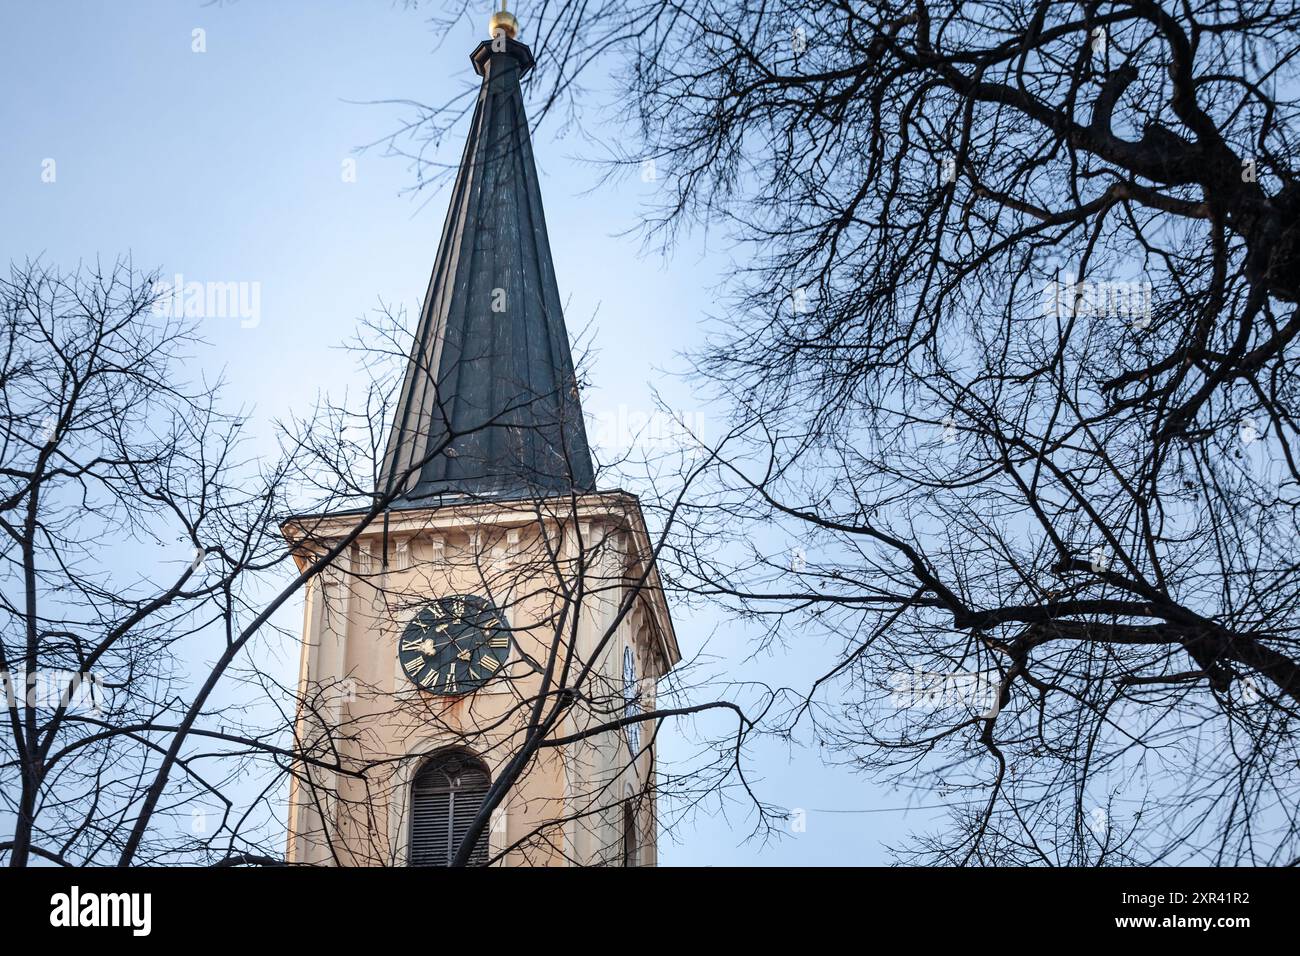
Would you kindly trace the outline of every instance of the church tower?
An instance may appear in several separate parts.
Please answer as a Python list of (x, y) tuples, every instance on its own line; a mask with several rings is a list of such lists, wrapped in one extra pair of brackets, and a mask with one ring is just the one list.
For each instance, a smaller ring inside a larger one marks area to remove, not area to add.
[(653, 559), (654, 548), (635, 495), (598, 490), (550, 250), (520, 83), (535, 61), (505, 9), (492, 16), (490, 36), (470, 54), (481, 86), (370, 508), (296, 517), (282, 526), (300, 567), (334, 554), (306, 591), (287, 855), (292, 863), (353, 866), (460, 865), (655, 865), (656, 852), (655, 688), (680, 656)]

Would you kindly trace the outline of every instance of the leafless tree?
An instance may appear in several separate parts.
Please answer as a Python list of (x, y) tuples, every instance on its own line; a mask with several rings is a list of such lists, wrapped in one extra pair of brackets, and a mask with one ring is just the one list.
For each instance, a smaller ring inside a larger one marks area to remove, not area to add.
[[(584, 517), (593, 504), (579, 497), (516, 500), (518, 553), (502, 563), (452, 541), (439, 561), (413, 546), (407, 571), (475, 579), (511, 616), (515, 646), (527, 650), (491, 682), (496, 699), (511, 701), (492, 727), (449, 723), (433, 700), (337, 675), (329, 687), (284, 671), (299, 647), (298, 622), (281, 623), (276, 613), (301, 595), (327, 606), (340, 585), (364, 593), (374, 619), (373, 654), (395, 664), (395, 631), (438, 594), (431, 579), (396, 576), (383, 547), (370, 566), (360, 558), (375, 542), (414, 541), (415, 521), (439, 521), (448, 511), (393, 511), (401, 482), (386, 488), (377, 480), (393, 382), (383, 373), (385, 350), (403, 331), (390, 322), (364, 355), (372, 373), (358, 407), (324, 401), (308, 418), (285, 422), (279, 456), (250, 453), (245, 418), (221, 411), (220, 383), (186, 381), (184, 363), (202, 346), (197, 323), (168, 309), (155, 274), (138, 274), (126, 261), (64, 273), (38, 262), (15, 266), (0, 287), (0, 532), (0, 655), (8, 728), (0, 744), (1, 851), (9, 864), (272, 864), (285, 862), (287, 785), (342, 808), (322, 838), (330, 845), (336, 822), (372, 807), (352, 798), (399, 757), (408, 764), (424, 753), (392, 754), (361, 739), (366, 720), (410, 716), (441, 725), (442, 738), (501, 764), (478, 821), (464, 834), (458, 862), (469, 862), (493, 810), (548, 753), (569, 761), (581, 743), (609, 752), (590, 793), (574, 790), (565, 809), (511, 830), (518, 859), (540, 862), (567, 817), (616, 814), (631, 802), (650, 826), (683, 812), (704, 795), (746, 785), (738, 769), (747, 723), (734, 705), (705, 693), (683, 671), (661, 687), (628, 685), (611, 668), (611, 641), (622, 621), (647, 615), (645, 596), (661, 589), (653, 564), (663, 532), (616, 519), (639, 508), (626, 494), (603, 499), (597, 521)], [(646, 765), (662, 721), (713, 710), (732, 714), (727, 740), (681, 771)], [(527, 595), (506, 579), (537, 581), (549, 613), (535, 624), (514, 611)], [(608, 632), (579, 631), (597, 602), (610, 609)], [(353, 847), (345, 862), (393, 863)], [(522, 732), (479, 744), (506, 723)], [(338, 710), (337, 685), (347, 681), (352, 698)], [(451, 433), (411, 467), (446, 451)], [(641, 784), (629, 789), (623, 772), (636, 764)]]
[[(653, 676), (673, 664), (678, 653), (656, 564), (692, 483), (712, 465), (709, 448), (675, 448), (672, 487), (645, 481), (647, 507), (625, 491), (556, 494), (541, 488), (507, 497), (454, 488), (439, 508), (406, 505), (389, 510), (314, 583), (307, 601), (321, 633), (345, 646), (343, 666), (306, 667), (298, 691), (296, 749), (311, 756), (296, 773), (296, 829), (304, 856), (339, 864), (399, 865), (411, 861), (411, 783), (431, 753), (459, 753), (489, 778), (471, 825), (454, 829), (460, 845), (449, 850), (454, 865), (511, 860), (528, 864), (620, 862), (629, 850), (621, 823), (625, 812), (634, 816), (636, 832), (669, 829), (704, 803), (733, 797), (771, 818), (745, 778), (743, 758), (752, 723), (727, 693), (727, 683), (700, 663), (684, 662), (656, 686)], [(438, 605), (425, 622), (490, 619), (499, 643), (510, 646), (502, 667), (476, 675), (470, 667), (452, 672), (482, 681), (473, 695), (446, 694), (447, 676), (416, 658), (401, 672), (395, 650), (437, 638), (431, 630), (412, 631), (433, 599)], [(356, 344), (380, 392), (390, 392), (394, 370), (411, 365), (408, 374), (438, 378), (413, 349), (404, 315), (381, 308)], [(353, 521), (348, 511), (318, 510), (288, 520), (283, 530), (304, 562), (332, 548)], [(712, 711), (725, 715), (724, 730), (702, 733), (696, 754), (681, 763), (662, 764), (654, 747), (665, 721), (685, 722)], [(383, 458), (386, 414), (365, 416), (361, 443), (348, 463), (331, 458), (330, 473), (371, 469)], [(347, 429), (299, 429), (314, 448), (307, 460), (323, 460)], [(648, 674), (629, 677), (624, 670), (624, 648), (633, 645)], [(353, 492), (386, 486), (381, 473), (371, 470), (350, 483)], [(603, 462), (598, 485), (634, 463), (624, 458)], [(446, 616), (447, 602), (484, 601)], [(561, 799), (554, 785), (527, 783), (536, 776), (564, 782)]]
[[(702, 222), (726, 225), (741, 269), (712, 346), (699, 355), (698, 374), (733, 408), (737, 430), (707, 492), (690, 501), (675, 582), (770, 624), (767, 638), (807, 650), (809, 633), (829, 634), (838, 644), (815, 687), (790, 689), (777, 730), (819, 737), (859, 768), (954, 800), (953, 827), (899, 849), (905, 860), (1095, 864), (1115, 862), (1289, 863), (1300, 857), (1294, 727), (1300, 675), (1294, 618), (1299, 600), (1294, 357), (1300, 272), (1295, 93), (1300, 11), (1287, 2), (820, 3), (635, 2), (532, 5), (524, 19), (540, 60), (531, 92), (544, 107), (573, 106), (585, 77), (618, 76), (636, 145), (614, 153), (611, 176), (653, 160), (663, 202), (647, 219), (648, 237), (663, 242)], [(455, 115), (453, 104), (420, 110), (388, 145), (418, 161)], [(789, 534), (789, 549), (755, 546), (774, 533)]]
[[(197, 342), (194, 323), (161, 310), (154, 275), (142, 276), (124, 262), (65, 274), (37, 262), (14, 267), (0, 288), (4, 351), (0, 372), (3, 496), (0, 512), (4, 627), (0, 663), (7, 691), (2, 793), (12, 838), (3, 843), (10, 865), (23, 866), (34, 856), (59, 863), (153, 859), (189, 844), (191, 808), (215, 796), (237, 775), (241, 754), (273, 747), (262, 740), (239, 740), (221, 729), (231, 705), (211, 693), (247, 639), (236, 623), (249, 613), (242, 575), (278, 564), (277, 550), (263, 528), (281, 506), (274, 469), (261, 474), (240, 457), (241, 419), (218, 410), (214, 387), (182, 382), (177, 363)], [(201, 740), (203, 746), (236, 745), (231, 766), (214, 767), (182, 747)], [(180, 661), (193, 645), (212, 661), (209, 681), (186, 675)]]

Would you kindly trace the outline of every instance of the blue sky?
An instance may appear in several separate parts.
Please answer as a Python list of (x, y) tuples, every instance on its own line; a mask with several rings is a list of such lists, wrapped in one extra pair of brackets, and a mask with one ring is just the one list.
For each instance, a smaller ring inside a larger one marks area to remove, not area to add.
[[(394, 130), (403, 111), (366, 102), (399, 97), (437, 103), (474, 80), (467, 55), (483, 34), (490, 3), (483, 3), (482, 22), (461, 23), (445, 38), (431, 30), (426, 14), (386, 0), (246, 0), (206, 6), (199, 0), (46, 0), (0, 6), (0, 123), (6, 146), (0, 153), (0, 243), (6, 261), (38, 256), (59, 267), (129, 253), (136, 266), (201, 281), (259, 283), (261, 311), (255, 324), (230, 318), (204, 320), (208, 345), (194, 355), (193, 374), (226, 375), (228, 402), (253, 409), (254, 433), (270, 445), (273, 420), (307, 410), (323, 389), (337, 393), (355, 379), (354, 358), (338, 348), (357, 331), (357, 320), (381, 300), (414, 308), (427, 283), (446, 206), (446, 187), (410, 195), (414, 174), (404, 161), (356, 149)], [(698, 417), (710, 415), (678, 376), (678, 352), (698, 342), (729, 260), (727, 250), (688, 236), (669, 258), (644, 252), (631, 230), (649, 188), (637, 176), (597, 188), (596, 147), (548, 121), (535, 141), (554, 257), (571, 334), (590, 326), (594, 353), (586, 411), (598, 415), (649, 413), (655, 388), (676, 408)], [(746, 821), (711, 815), (661, 844), (664, 864), (809, 864), (886, 862), (881, 844), (927, 822), (927, 814), (893, 812), (908, 798), (877, 789), (843, 770), (823, 767), (812, 751), (765, 747), (754, 755), (764, 798), (809, 812), (806, 831), (765, 847), (744, 841)], [(797, 653), (741, 664), (748, 634), (714, 614), (677, 615), (677, 630), (689, 655), (710, 635), (729, 672), (787, 683), (812, 672), (814, 655)], [(600, 134), (611, 97), (594, 94), (583, 122)], [(203, 29), (207, 52), (192, 52), (194, 29)], [(462, 142), (458, 136), (440, 159), (454, 162)], [(344, 162), (355, 159), (356, 182), (344, 181)], [(529, 41), (526, 4), (519, 5), (525, 43)]]

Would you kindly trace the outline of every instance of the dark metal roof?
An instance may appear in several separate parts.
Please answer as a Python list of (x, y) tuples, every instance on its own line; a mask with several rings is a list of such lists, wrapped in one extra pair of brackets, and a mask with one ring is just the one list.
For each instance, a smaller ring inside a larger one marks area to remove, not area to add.
[[(525, 44), (508, 39), (504, 45), (484, 41), (470, 57), (483, 80), (386, 449), (380, 492), (386, 492), (418, 463), (395, 507), (435, 504), (445, 496), (533, 496), (592, 490), (594, 476), (545, 222), (519, 80), (534, 64)], [(449, 439), (448, 452), (430, 454)]]

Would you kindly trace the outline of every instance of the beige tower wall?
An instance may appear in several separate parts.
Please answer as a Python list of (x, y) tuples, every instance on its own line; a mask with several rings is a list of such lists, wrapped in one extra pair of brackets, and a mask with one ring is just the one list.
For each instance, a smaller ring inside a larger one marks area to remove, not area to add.
[[(308, 589), (304, 617), (298, 736), (306, 758), (298, 764), (290, 793), (288, 855), (291, 862), (322, 865), (399, 866), (406, 864), (411, 779), (428, 755), (453, 747), (471, 751), (486, 764), (495, 779), (517, 751), (550, 654), (570, 660), (566, 684), (594, 703), (571, 706), (547, 738), (571, 737), (620, 715), (624, 647), (634, 648), (644, 710), (653, 706), (654, 683), (679, 657), (657, 578), (646, 569), (647, 537), (639, 512), (626, 496), (596, 496), (556, 513), (526, 502), (518, 506), (392, 513), (387, 528), (371, 527)], [(562, 746), (543, 748), (493, 816), (489, 847), (504, 865), (621, 865), (624, 803), (635, 808), (639, 866), (657, 862), (651, 723), (640, 732), (643, 751), (634, 761), (624, 730), (612, 730)], [(408, 681), (398, 662), (398, 641), (408, 622), (428, 600), (455, 594), (482, 594), (504, 611), (515, 642), (500, 676), (473, 694), (451, 697), (429, 694)], [(350, 530), (345, 519), (331, 518), (285, 528), (306, 557)]]

